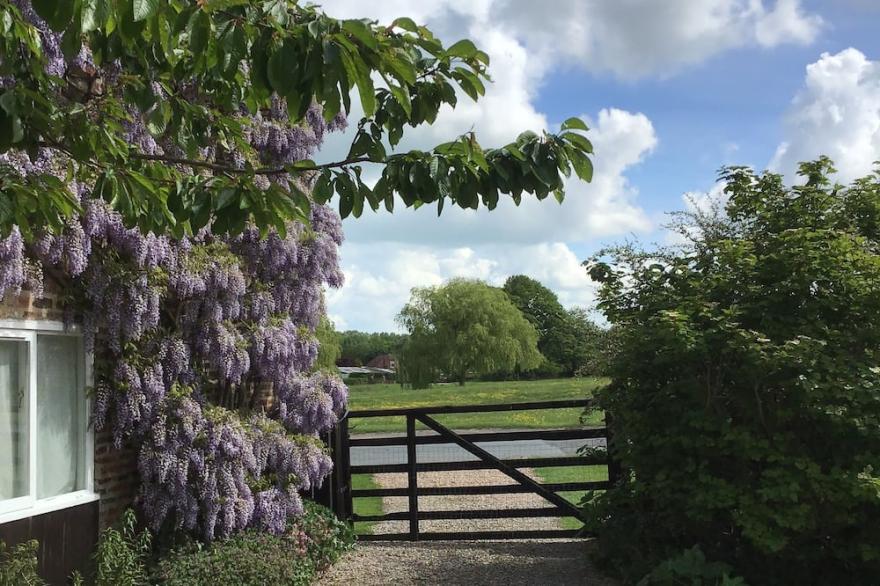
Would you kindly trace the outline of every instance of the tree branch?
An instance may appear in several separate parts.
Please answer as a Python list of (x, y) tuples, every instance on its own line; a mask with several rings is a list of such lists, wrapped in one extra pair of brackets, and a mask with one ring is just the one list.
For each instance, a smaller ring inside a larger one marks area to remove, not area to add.
[(370, 157), (355, 157), (329, 163), (317, 164), (312, 167), (305, 167), (298, 169), (292, 169), (288, 167), (272, 167), (260, 168), (250, 171), (211, 162), (174, 157), (163, 155), (136, 154), (131, 155), (136, 159), (197, 167), (209, 169), (217, 172), (229, 174), (246, 174), (251, 172), (256, 175), (275, 175), (300, 171), (311, 171), (330, 168), (343, 167), (354, 164), (366, 162), (370, 162)]

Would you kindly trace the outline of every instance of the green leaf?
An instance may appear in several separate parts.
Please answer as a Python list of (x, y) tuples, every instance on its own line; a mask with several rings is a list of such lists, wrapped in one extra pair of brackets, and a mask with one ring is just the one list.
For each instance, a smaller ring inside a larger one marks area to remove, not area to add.
[(414, 33), (418, 32), (418, 27), (416, 23), (410, 18), (406, 17), (400, 17), (392, 21), (391, 28), (395, 28), (395, 27), (403, 29), (409, 32), (413, 32)]
[(14, 141), (14, 123), (15, 117), (8, 114), (7, 112), (0, 110), (0, 153), (5, 152), (10, 149)]
[(580, 179), (586, 182), (591, 182), (593, 175), (593, 165), (591, 160), (585, 155), (574, 149), (568, 149), (569, 158), (576, 173)]
[(312, 192), (313, 197), (318, 204), (323, 204), (330, 200), (332, 196), (332, 189), (330, 181), (330, 171), (325, 169), (318, 178)]
[(479, 51), (472, 41), (464, 39), (455, 43), (446, 50), (447, 55), (455, 57), (460, 57), (465, 59), (469, 59), (476, 56)]
[(339, 213), (341, 218), (344, 219), (348, 217), (351, 214), (353, 206), (353, 196), (350, 195), (346, 197), (340, 195), (339, 202)]
[(344, 46), (339, 46), (340, 54), (342, 62), (349, 76), (355, 83), (357, 87), (361, 103), (365, 116), (370, 117), (374, 115), (376, 111), (377, 105), (374, 85), (369, 71), (363, 61), (356, 55), (353, 56)]
[(396, 57), (391, 57), (386, 62), (386, 64), (395, 78), (396, 78), (402, 83), (410, 85), (415, 85), (417, 80), (417, 74), (415, 69), (409, 61)]
[(82, 46), (81, 19), (76, 19), (65, 31), (62, 37), (61, 44), (62, 52), (67, 59), (74, 59), (80, 52)]
[(155, 14), (159, 7), (159, 0), (133, 0), (133, 17), (135, 21), (140, 21), (149, 18)]
[(73, 15), (75, 7), (77, 3), (73, 0), (32, 0), (31, 4), (37, 14), (56, 32), (62, 32), (70, 21)]
[(573, 132), (562, 134), (562, 138), (569, 143), (583, 152), (592, 153), (593, 149), (592, 143), (584, 136)]
[(292, 74), (294, 66), (297, 62), (297, 52), (292, 40), (285, 40), (282, 46), (274, 51), (269, 59), (267, 71), (268, 79), (272, 88), (279, 94), (285, 96), (292, 92), (296, 85), (296, 77)]
[(412, 107), (410, 95), (408, 88), (404, 86), (393, 85), (389, 84), (391, 92), (395, 99), (404, 111), (408, 118), (412, 113)]
[(198, 55), (202, 54), (208, 47), (211, 35), (211, 20), (208, 14), (203, 11), (197, 11), (190, 21), (189, 37), (189, 48), (193, 54)]
[(108, 0), (83, 0), (81, 22), (80, 22), (83, 34), (102, 29), (108, 18)]
[(378, 49), (378, 42), (369, 26), (363, 20), (344, 20), (342, 23), (342, 29), (350, 34), (368, 48), (374, 50)]
[(253, 44), (251, 52), (250, 74), (251, 82), (256, 88), (263, 89), (268, 93), (271, 88), (271, 83), (268, 76), (268, 67), (269, 59), (266, 39), (262, 36)]
[(576, 130), (588, 131), (589, 129), (585, 122), (579, 117), (570, 117), (561, 125), (561, 130), (577, 129)]
[(478, 77), (470, 71), (463, 68), (459, 68), (452, 72), (452, 77), (454, 78), (459, 82), (459, 86), (475, 101), (479, 100), (479, 97), (485, 93), (485, 87)]

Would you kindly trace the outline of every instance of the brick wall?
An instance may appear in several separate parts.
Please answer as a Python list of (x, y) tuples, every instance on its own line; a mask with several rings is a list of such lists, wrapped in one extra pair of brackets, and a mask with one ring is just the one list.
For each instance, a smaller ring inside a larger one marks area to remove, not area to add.
[(0, 319), (56, 320), (62, 320), (63, 314), (58, 300), (59, 294), (56, 288), (47, 281), (43, 297), (38, 299), (28, 292), (24, 290), (21, 295), (14, 297), (8, 296), (0, 301)]
[[(110, 525), (116, 521), (124, 510), (132, 504), (138, 486), (137, 469), (137, 455), (133, 450), (126, 448), (118, 450), (113, 447), (112, 434), (105, 430), (95, 434), (94, 475), (95, 491), (101, 495), (99, 506), (99, 521), (101, 529)], [(8, 296), (0, 302), (0, 319), (43, 320), (63, 320), (63, 314), (59, 300), (60, 296), (57, 287), (47, 281), (43, 297), (37, 298), (25, 290), (17, 297)]]
[(102, 530), (116, 522), (124, 511), (132, 505), (138, 487), (137, 454), (135, 450), (125, 447), (117, 450), (113, 445), (112, 433), (107, 430), (95, 433), (94, 476), (95, 491), (101, 495), (99, 506), (99, 523)]

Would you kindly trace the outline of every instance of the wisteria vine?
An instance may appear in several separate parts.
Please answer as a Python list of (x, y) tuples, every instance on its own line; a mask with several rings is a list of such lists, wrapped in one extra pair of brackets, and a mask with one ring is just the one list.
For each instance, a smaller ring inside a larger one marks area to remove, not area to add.
[[(263, 234), (253, 225), (234, 237), (212, 233), (210, 227), (181, 238), (154, 235), (125, 225), (121, 215), (92, 194), (93, 184), (70, 184), (72, 192), (79, 194), (82, 212), (69, 220), (64, 229), (26, 242), (17, 228), (0, 241), (0, 297), (15, 295), (25, 289), (40, 297), (45, 280), (62, 287), (67, 320), (81, 324), (87, 348), (95, 354), (93, 420), (96, 429), (111, 429), (116, 446), (130, 445), (138, 449), (139, 504), (153, 530), (182, 530), (212, 541), (251, 526), (280, 534), (303, 508), (298, 492), (319, 485), (332, 466), (318, 435), (333, 426), (346, 405), (347, 389), (334, 375), (311, 371), (319, 348), (314, 331), (323, 312), (323, 287), (343, 284), (336, 251), (343, 239), (339, 216), (324, 206), (313, 205), (309, 224), (291, 224), (283, 235), (273, 230)], [(316, 105), (299, 124), (289, 120), (284, 99), (274, 99), (271, 110), (250, 117), (243, 113), (252, 144), (264, 162), (288, 163), (310, 156), (328, 132), (345, 125), (343, 116), (327, 124)], [(16, 1), (23, 14), (39, 29), (49, 73), (60, 76), (72, 68), (96, 68), (87, 47), (67, 63), (58, 49), (60, 39), (35, 14), (26, 0)], [(36, 153), (10, 152), (0, 156), (0, 165), (11, 165), (21, 175), (50, 172), (67, 181), (67, 162), (56, 152), (43, 149)], [(171, 148), (161, 135), (152, 134), (142, 112), (132, 111), (126, 130), (128, 140), (147, 154)], [(265, 388), (272, 391), (276, 403), (267, 412), (259, 398)], [(103, 66), (103, 79), (112, 80), (116, 63)], [(237, 160), (236, 152), (219, 151), (211, 156)], [(282, 186), (291, 178), (275, 176), (264, 179)]]

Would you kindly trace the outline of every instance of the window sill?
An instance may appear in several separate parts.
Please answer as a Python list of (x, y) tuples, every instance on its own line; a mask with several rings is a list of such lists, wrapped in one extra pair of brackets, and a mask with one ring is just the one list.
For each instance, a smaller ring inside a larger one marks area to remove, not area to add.
[(21, 509), (0, 514), (0, 525), (7, 523), (41, 515), (94, 502), (99, 500), (100, 496), (96, 493), (86, 490), (76, 492), (49, 498), (37, 501), (31, 506)]

